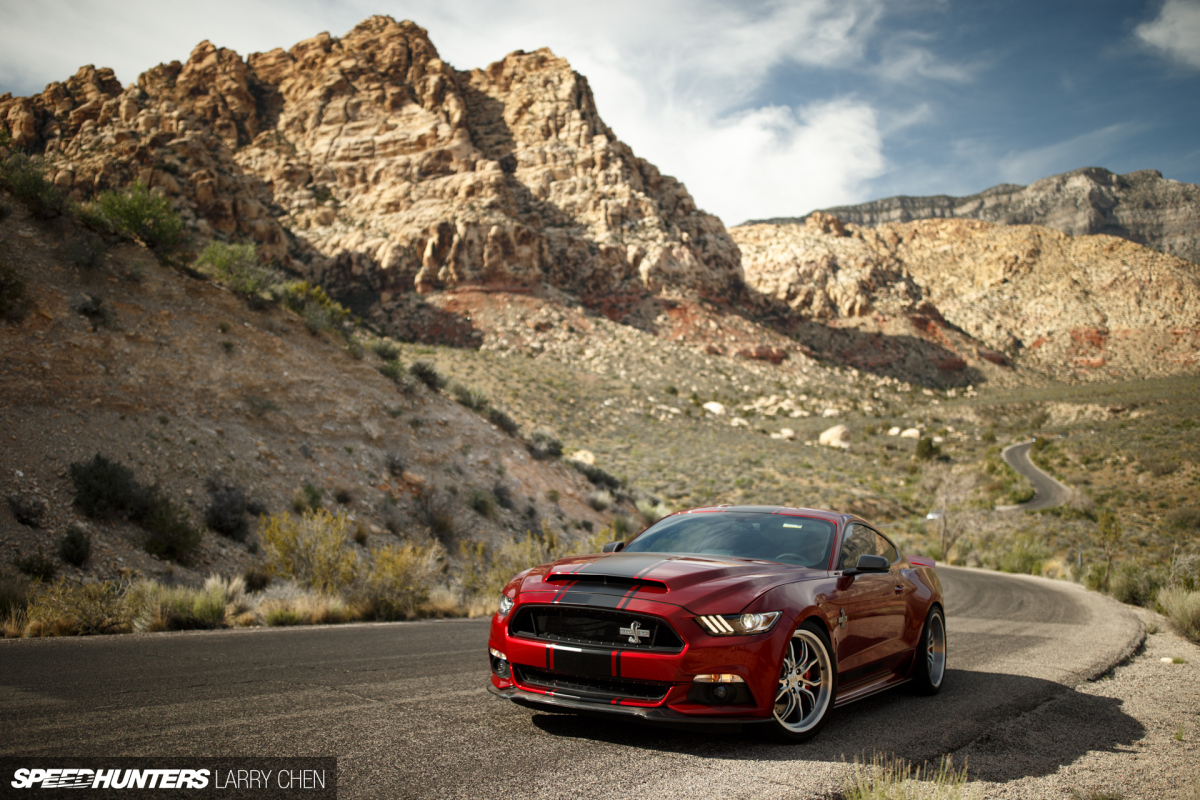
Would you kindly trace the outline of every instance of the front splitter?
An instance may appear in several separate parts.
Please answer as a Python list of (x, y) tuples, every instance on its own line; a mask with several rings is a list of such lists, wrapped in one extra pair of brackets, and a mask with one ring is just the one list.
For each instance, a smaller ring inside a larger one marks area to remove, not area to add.
[(509, 700), (530, 708), (550, 708), (562, 711), (570, 711), (622, 717), (634, 717), (651, 722), (701, 724), (755, 724), (770, 721), (761, 717), (704, 717), (682, 714), (668, 708), (656, 707), (621, 706), (587, 700), (557, 693), (552, 695), (530, 692), (514, 687), (499, 689), (489, 682), (487, 687), (488, 691), (499, 698)]

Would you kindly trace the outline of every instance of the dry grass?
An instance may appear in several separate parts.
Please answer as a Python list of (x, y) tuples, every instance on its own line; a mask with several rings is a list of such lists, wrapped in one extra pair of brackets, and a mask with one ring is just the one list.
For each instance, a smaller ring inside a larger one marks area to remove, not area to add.
[(1191, 591), (1178, 587), (1162, 589), (1158, 594), (1157, 601), (1173, 624), (1179, 631), (1183, 635), (1195, 642), (1200, 642), (1200, 591)]
[(842, 780), (842, 795), (845, 800), (961, 800), (981, 793), (973, 791), (969, 785), (966, 765), (957, 770), (948, 756), (937, 766), (915, 766), (899, 759), (886, 759), (877, 755), (868, 763), (856, 763), (851, 773)]

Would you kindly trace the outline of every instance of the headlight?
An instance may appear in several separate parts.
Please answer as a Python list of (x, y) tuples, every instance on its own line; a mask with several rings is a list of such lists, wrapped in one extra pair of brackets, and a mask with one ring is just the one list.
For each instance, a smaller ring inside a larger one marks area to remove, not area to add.
[(722, 636), (745, 635), (764, 633), (770, 630), (782, 613), (778, 610), (773, 612), (737, 614), (731, 615), (713, 615), (696, 617), (696, 621), (712, 636)]
[(515, 602), (510, 598), (508, 596), (502, 595), (500, 599), (498, 610), (498, 617), (503, 618), (509, 613)]

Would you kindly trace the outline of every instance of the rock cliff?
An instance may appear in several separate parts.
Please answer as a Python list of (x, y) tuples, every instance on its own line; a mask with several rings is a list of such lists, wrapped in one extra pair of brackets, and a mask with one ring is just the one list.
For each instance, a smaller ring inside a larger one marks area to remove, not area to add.
[[(1028, 186), (1002, 184), (970, 196), (893, 197), (857, 205), (837, 207), (824, 210), (846, 222), (865, 227), (930, 218), (966, 218), (1011, 225), (1041, 225), (1072, 235), (1104, 234), (1120, 237), (1200, 264), (1200, 186), (1166, 179), (1156, 170), (1145, 170), (1118, 175), (1101, 168), (1089, 167), (1042, 179)], [(764, 221), (774, 223), (801, 222), (799, 218), (780, 218)]]
[(514, 53), (484, 69), (457, 71), (441, 60), (425, 29), (377, 15), (339, 39), (324, 33), (291, 47), (243, 57), (203, 41), (186, 60), (152, 68), (123, 90), (109, 70), (90, 67), (30, 98), (0, 97), (0, 116), (17, 145), (43, 152), (53, 166), (55, 183), (80, 198), (139, 180), (175, 199), (186, 219), (200, 235), (255, 239), (266, 257), (291, 263), (368, 310), (398, 293), (475, 285), (508, 286), (547, 282), (579, 292), (657, 292), (668, 289), (726, 298), (740, 286), (739, 252), (718, 219), (697, 209), (683, 185), (634, 155), (599, 118), (586, 79), (548, 50)]
[(803, 224), (755, 224), (730, 229), (742, 249), (746, 284), (765, 303), (785, 304), (799, 314), (845, 324), (875, 325), (897, 316), (930, 318), (967, 334), (978, 345), (972, 355), (995, 363), (1016, 362), (1048, 370), (1054, 374), (1168, 374), (1194, 366), (1200, 353), (1200, 270), (1193, 263), (1111, 236), (1070, 236), (1041, 226), (1008, 226), (973, 220), (926, 220), (861, 229), (818, 211)]

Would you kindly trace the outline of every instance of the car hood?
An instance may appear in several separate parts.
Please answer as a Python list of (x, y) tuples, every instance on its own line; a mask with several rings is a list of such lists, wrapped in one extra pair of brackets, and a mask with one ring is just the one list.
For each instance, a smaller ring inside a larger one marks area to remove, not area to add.
[(569, 557), (531, 570), (521, 582), (520, 592), (558, 592), (569, 586), (576, 591), (591, 586), (637, 590), (637, 599), (659, 601), (682, 607), (696, 614), (737, 614), (764, 592), (781, 584), (827, 576), (828, 572), (772, 562), (702, 555), (679, 555), (648, 553), (610, 553)]

